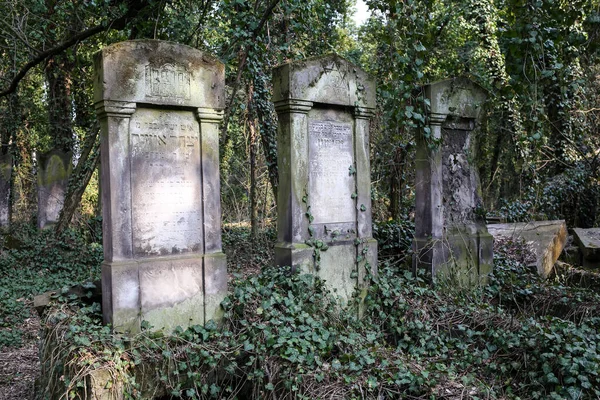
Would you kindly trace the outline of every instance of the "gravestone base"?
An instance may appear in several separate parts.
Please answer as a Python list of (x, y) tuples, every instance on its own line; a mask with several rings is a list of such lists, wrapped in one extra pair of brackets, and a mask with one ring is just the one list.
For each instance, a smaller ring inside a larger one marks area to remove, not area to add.
[(377, 275), (377, 240), (369, 239), (356, 246), (353, 241), (339, 241), (328, 244), (328, 249), (324, 251), (319, 251), (320, 262), (318, 267), (316, 266), (315, 253), (315, 248), (305, 244), (295, 243), (278, 243), (275, 247), (275, 264), (281, 266), (291, 266), (293, 272), (314, 275), (325, 281), (327, 286), (335, 296), (339, 296), (342, 304), (347, 306), (357, 290), (360, 297), (364, 297), (367, 286), (365, 282), (366, 269), (369, 268), (372, 275)]
[(293, 243), (281, 242), (275, 244), (274, 253), (274, 257), (275, 265), (282, 266), (290, 266), (293, 273), (306, 271), (309, 270), (314, 262), (313, 257), (314, 251), (313, 247), (307, 245), (302, 243)]
[(112, 310), (112, 320), (104, 322), (113, 324), (114, 331), (136, 333), (141, 331), (141, 321), (147, 321), (154, 330), (172, 331), (178, 326), (203, 325), (206, 321), (219, 319), (222, 315), (220, 304), (226, 294), (222, 289), (227, 283), (226, 260), (224, 253), (213, 253), (213, 254), (155, 258), (121, 263), (103, 263), (102, 268), (103, 290), (103, 308)]
[(413, 244), (413, 269), (424, 268), (431, 272), (436, 281), (448, 281), (462, 288), (468, 288), (487, 284), (489, 276), (493, 269), (493, 236), (485, 232), (479, 232), (472, 227), (467, 228), (455, 229), (444, 237), (427, 239), (415, 238)]

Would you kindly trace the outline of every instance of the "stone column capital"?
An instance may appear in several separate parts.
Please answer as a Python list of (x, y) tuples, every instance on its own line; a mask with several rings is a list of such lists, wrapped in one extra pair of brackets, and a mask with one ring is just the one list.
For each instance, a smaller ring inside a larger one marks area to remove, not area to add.
[(357, 119), (363, 119), (370, 120), (374, 115), (375, 114), (374, 109), (365, 107), (356, 106), (353, 111), (353, 116)]
[(447, 114), (438, 113), (432, 112), (430, 112), (429, 117), (429, 124), (432, 125), (436, 125), (441, 126), (445, 121), (447, 117)]
[(196, 109), (196, 115), (199, 121), (211, 122), (216, 123), (220, 123), (222, 120), (224, 115), (224, 111), (217, 109), (204, 107), (200, 107)]
[(274, 103), (275, 109), (277, 113), (298, 113), (307, 114), (313, 106), (313, 102), (309, 101), (293, 99), (286, 99), (284, 100), (278, 101)]
[(134, 102), (117, 101), (109, 100), (104, 100), (96, 103), (95, 107), (98, 118), (111, 117), (130, 118), (136, 109), (136, 103)]

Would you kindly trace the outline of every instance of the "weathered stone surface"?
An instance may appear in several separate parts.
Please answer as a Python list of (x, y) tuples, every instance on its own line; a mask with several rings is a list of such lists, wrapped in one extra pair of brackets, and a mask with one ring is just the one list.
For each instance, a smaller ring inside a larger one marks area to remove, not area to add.
[(582, 265), (587, 268), (600, 268), (600, 228), (592, 228), (588, 229), (576, 228), (573, 231), (575, 241), (579, 247), (582, 254)]
[[(425, 96), (430, 101), (429, 120), (429, 132), (421, 134), (417, 139), (416, 170), (416, 185), (415, 239), (413, 243), (414, 257), (413, 262), (414, 268), (424, 268), (430, 271), (434, 279), (444, 276), (466, 287), (486, 282), (493, 265), (493, 238), (488, 234), (483, 218), (481, 193), (478, 172), (472, 161), (476, 157), (475, 134), (482, 108), (486, 98), (485, 91), (466, 78), (455, 78), (434, 83), (425, 87)], [(432, 146), (433, 141), (438, 141), (437, 145)]]
[(564, 220), (557, 220), (553, 221), (537, 221), (522, 223), (490, 224), (487, 226), (489, 233), (495, 237), (503, 236), (513, 239), (523, 239), (532, 246), (536, 256), (536, 267), (539, 275), (545, 278), (549, 276), (564, 247), (567, 240), (567, 228)]
[[(365, 268), (376, 273), (377, 243), (372, 237), (370, 191), (369, 120), (375, 105), (375, 84), (363, 71), (336, 55), (328, 56), (285, 64), (276, 68), (273, 73), (275, 107), (279, 117), (278, 150), (279, 185), (278, 194), (278, 242), (275, 247), (275, 260), (278, 265), (290, 265), (295, 270), (318, 275), (346, 302), (350, 299), (356, 288), (363, 289)], [(322, 243), (328, 249), (322, 250)]]
[(224, 65), (214, 58), (190, 47), (162, 41), (143, 40), (118, 43), (105, 48), (96, 55), (96, 73), (95, 102), (102, 129), (101, 176), (103, 218), (104, 262), (102, 267), (104, 319), (120, 331), (137, 331), (144, 320), (158, 330), (172, 331), (176, 326), (205, 323), (208, 319), (218, 319), (220, 304), (227, 291), (225, 259), (221, 246), (221, 218), (219, 176), (218, 129), (224, 105)]
[(38, 227), (42, 229), (47, 226), (51, 226), (57, 222), (64, 203), (64, 199), (67, 191), (69, 178), (72, 171), (72, 153), (58, 150), (53, 150), (46, 153), (38, 154), (38, 174)]
[(2, 154), (0, 147), (0, 227), (8, 226), (10, 219), (10, 186), (12, 170), (12, 156), (10, 153)]

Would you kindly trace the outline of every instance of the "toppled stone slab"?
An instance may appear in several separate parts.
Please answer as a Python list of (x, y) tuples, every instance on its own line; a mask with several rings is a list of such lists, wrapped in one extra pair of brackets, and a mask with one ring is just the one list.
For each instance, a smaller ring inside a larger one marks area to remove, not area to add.
[(488, 231), (494, 238), (499, 237), (506, 237), (514, 239), (523, 239), (531, 245), (536, 255), (536, 265), (538, 274), (545, 278), (549, 276), (553, 269), (554, 265), (564, 248), (567, 238), (567, 228), (564, 220), (555, 220), (553, 221), (536, 221), (524, 223), (491, 224), (487, 225)]
[(100, 302), (102, 293), (101, 288), (101, 280), (97, 280), (93, 282), (88, 282), (70, 287), (62, 290), (50, 291), (34, 296), (34, 307), (40, 317), (42, 317), (44, 312), (49, 305), (51, 301), (61, 295), (69, 297), (74, 296), (80, 299), (87, 299), (89, 303), (96, 302)]
[(582, 255), (582, 265), (586, 268), (600, 268), (600, 228), (582, 229), (584, 228), (575, 228), (573, 230), (575, 242), (580, 248)]

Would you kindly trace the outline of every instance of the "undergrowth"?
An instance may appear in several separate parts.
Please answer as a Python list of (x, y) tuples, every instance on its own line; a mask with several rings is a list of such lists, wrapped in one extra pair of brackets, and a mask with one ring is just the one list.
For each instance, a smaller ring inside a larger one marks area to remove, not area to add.
[[(40, 231), (29, 226), (21, 226), (12, 230), (10, 235), (3, 236), (0, 241), (0, 348), (21, 346), (22, 340), (22, 326), (24, 321), (31, 316), (31, 305), (33, 296), (47, 291), (60, 289), (83, 281), (99, 279), (102, 252), (101, 239), (93, 233), (95, 229), (68, 230), (56, 238), (51, 230)], [(99, 224), (96, 220), (90, 223)], [(95, 227), (97, 232), (99, 227)]]
[(441, 293), (403, 269), (383, 264), (371, 284), (362, 320), (356, 318), (356, 309), (342, 310), (321, 279), (306, 275), (293, 275), (286, 269), (264, 268), (254, 276), (235, 275), (231, 282), (229, 296), (223, 303), (226, 313), (222, 325), (193, 326), (186, 330), (179, 329), (170, 337), (146, 331), (130, 339), (111, 334), (109, 329), (102, 326), (99, 306), (66, 299), (56, 305), (45, 318), (46, 339), (42, 361), (45, 379), (40, 392), (64, 394), (66, 398), (84, 398), (84, 390), (92, 385), (95, 374), (103, 373), (114, 382), (108, 390), (118, 391), (125, 398), (239, 398), (291, 399), (344, 398), (352, 399), (441, 398), (579, 399), (600, 397), (600, 367), (598, 295), (590, 290), (566, 285), (558, 278), (550, 282), (543, 281), (526, 267), (527, 254), (520, 245), (501, 241), (496, 249), (494, 273), (487, 287), (469, 292)]

